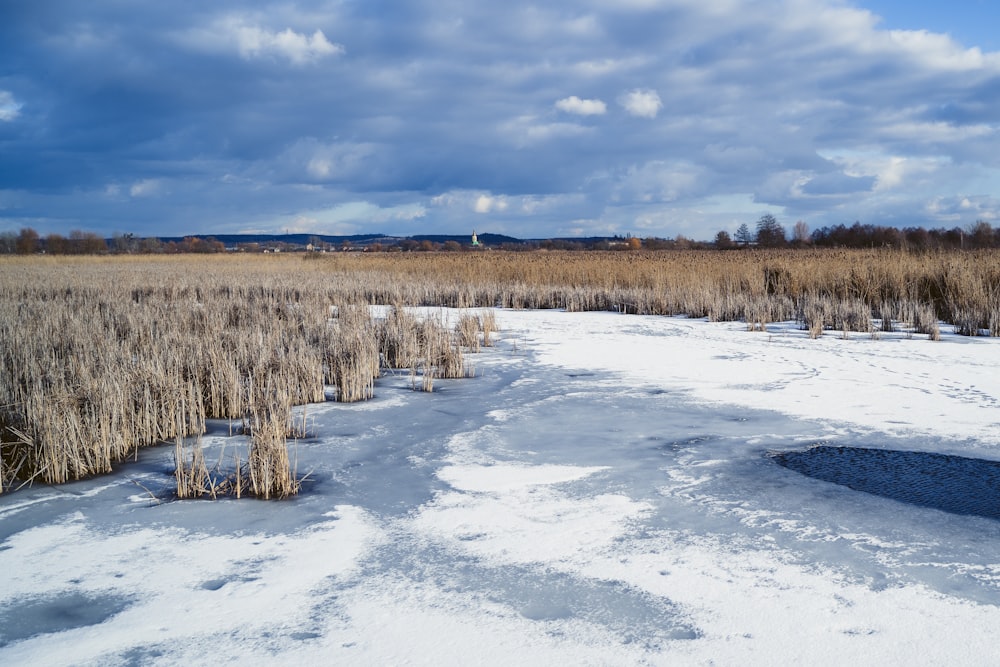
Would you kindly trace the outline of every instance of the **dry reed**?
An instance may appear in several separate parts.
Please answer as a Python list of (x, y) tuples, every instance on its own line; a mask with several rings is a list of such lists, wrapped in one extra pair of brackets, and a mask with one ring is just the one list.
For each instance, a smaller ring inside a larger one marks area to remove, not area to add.
[[(297, 428), (290, 421), (290, 406), (324, 400), (330, 385), (338, 401), (370, 399), (379, 371), (379, 336), (368, 310), (346, 291), (330, 289), (322, 276), (305, 276), (294, 270), (302, 264), (248, 266), (225, 260), (209, 264), (185, 259), (111, 262), (98, 260), (60, 261), (35, 257), (30, 260), (0, 262), (0, 450), (0, 491), (18, 482), (60, 483), (111, 471), (112, 465), (134, 454), (140, 447), (199, 435), (209, 418), (240, 419), (250, 439), (249, 455), (226, 484), (208, 473), (199, 449), (176, 450), (178, 496), (186, 497), (216, 496), (220, 489), (270, 498), (288, 496), (297, 489), (284, 438)], [(441, 359), (452, 359), (434, 347), (428, 355), (441, 377), (462, 375)], [(401, 337), (418, 343), (424, 326), (401, 315)]]
[[(476, 336), (471, 318), (459, 320), (460, 337), (438, 317), (419, 322), (404, 306), (550, 308), (704, 317), (715, 321), (744, 320), (750, 328), (765, 329), (769, 322), (798, 319), (813, 337), (827, 331), (876, 333), (889, 327), (938, 338), (942, 321), (966, 335), (1000, 335), (1000, 264), (998, 251), (912, 253), (884, 250), (737, 251), (733, 252), (505, 253), (338, 253), (307, 262), (296, 256), (131, 257), (101, 258), (4, 257), (0, 262), (0, 489), (31, 480), (57, 483), (107, 472), (139, 447), (201, 434), (207, 418), (252, 420), (253, 411), (277, 412), (277, 394), (257, 396), (247, 387), (281, 386), (289, 406), (324, 400), (330, 388), (338, 401), (370, 398), (380, 366), (411, 369), (421, 388), (432, 389), (435, 378), (469, 376), (462, 351), (490, 344), (495, 327), (491, 310), (480, 316)], [(374, 323), (359, 304), (395, 305), (384, 319)], [(282, 465), (280, 453), (265, 447), (257, 459), (264, 470)], [(282, 484), (259, 486), (267, 497), (281, 494)], [(288, 433), (289, 424), (273, 422), (273, 428)], [(247, 432), (271, 428), (265, 420)], [(236, 475), (237, 494), (245, 481)]]

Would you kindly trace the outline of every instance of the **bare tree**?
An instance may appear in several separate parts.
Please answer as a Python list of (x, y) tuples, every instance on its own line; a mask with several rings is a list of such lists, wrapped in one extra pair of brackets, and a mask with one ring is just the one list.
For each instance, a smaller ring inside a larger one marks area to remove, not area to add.
[(994, 231), (990, 223), (984, 220), (979, 220), (966, 230), (966, 237), (968, 241), (968, 246), (974, 248), (985, 248), (992, 247), (994, 242)]
[(809, 243), (811, 239), (808, 225), (803, 220), (798, 220), (793, 227), (793, 242), (798, 245), (804, 245)]
[(16, 240), (16, 252), (23, 255), (32, 254), (38, 251), (39, 245), (39, 236), (38, 232), (31, 228), (22, 228), (19, 233)]
[(721, 249), (728, 249), (733, 247), (734, 243), (728, 232), (724, 230), (720, 230), (717, 234), (714, 241), (716, 248)]
[(780, 247), (786, 244), (786, 237), (784, 229), (773, 215), (766, 214), (757, 221), (757, 245), (765, 247)]

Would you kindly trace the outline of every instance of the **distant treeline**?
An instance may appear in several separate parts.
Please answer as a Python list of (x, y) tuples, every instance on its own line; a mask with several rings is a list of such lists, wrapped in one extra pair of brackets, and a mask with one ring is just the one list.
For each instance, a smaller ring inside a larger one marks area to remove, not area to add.
[(36, 254), (69, 255), (219, 253), (229, 251), (254, 252), (341, 251), (387, 252), (461, 251), (488, 249), (515, 251), (554, 250), (572, 251), (605, 250), (735, 249), (752, 247), (773, 248), (835, 247), (846, 248), (892, 248), (919, 251), (928, 250), (1000, 248), (1000, 228), (993, 228), (989, 222), (980, 220), (966, 227), (928, 229), (921, 227), (899, 228), (859, 223), (826, 226), (810, 232), (805, 222), (796, 222), (790, 232), (771, 215), (764, 215), (753, 226), (743, 223), (732, 236), (726, 231), (719, 231), (712, 241), (696, 241), (680, 235), (672, 239), (653, 237), (640, 238), (629, 236), (539, 239), (523, 240), (501, 235), (485, 234), (479, 236), (478, 245), (472, 245), (471, 237), (436, 235), (391, 237), (379, 234), (336, 237), (298, 234), (263, 236), (259, 235), (225, 235), (222, 240), (213, 236), (194, 235), (181, 238), (136, 237), (132, 234), (116, 234), (107, 240), (92, 232), (75, 230), (64, 236), (57, 234), (42, 236), (32, 228), (23, 228), (18, 232), (0, 232), (0, 254)]
[(67, 237), (57, 234), (49, 234), (43, 237), (31, 228), (22, 228), (18, 233), (10, 232), (0, 233), (0, 254), (13, 254), (28, 255), (42, 253), (56, 255), (144, 254), (214, 253), (225, 252), (225, 245), (211, 237), (187, 237), (180, 241), (163, 241), (158, 238), (138, 238), (131, 234), (116, 235), (107, 240), (95, 233), (78, 230), (71, 231)]
[(885, 247), (918, 249), (951, 248), (979, 249), (1000, 247), (1000, 228), (994, 229), (987, 221), (978, 221), (967, 228), (956, 227), (951, 229), (927, 229), (920, 227), (911, 227), (900, 229), (867, 224), (855, 223), (849, 227), (842, 224), (830, 227), (824, 227), (814, 231), (810, 236), (811, 243), (817, 246), (836, 247), (869, 248)]
[(783, 226), (771, 215), (764, 215), (757, 221), (755, 229), (746, 224), (741, 224), (733, 238), (725, 231), (720, 231), (711, 245), (720, 248), (729, 248), (753, 246), (772, 248), (793, 247), (888, 248), (915, 250), (950, 249), (979, 249), (1000, 247), (1000, 228), (994, 229), (987, 221), (979, 220), (967, 227), (928, 229), (921, 227), (896, 228), (856, 222), (850, 226), (843, 224), (823, 227), (810, 232), (806, 223), (799, 221), (795, 223), (789, 235)]

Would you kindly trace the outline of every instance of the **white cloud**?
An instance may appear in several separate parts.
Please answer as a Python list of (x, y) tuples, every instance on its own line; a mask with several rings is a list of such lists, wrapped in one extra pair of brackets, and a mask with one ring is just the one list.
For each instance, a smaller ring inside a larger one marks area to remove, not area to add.
[(490, 211), (492, 204), (492, 198), (485, 195), (480, 195), (476, 200), (474, 206), (475, 213), (487, 213)]
[[(493, 212), (506, 212), (513, 206), (518, 207), (518, 198), (506, 195), (497, 195), (487, 192), (480, 192), (464, 190), (453, 190), (434, 196), (430, 200), (431, 205), (446, 210), (445, 217), (451, 218), (456, 215), (462, 217), (466, 216), (469, 209), (478, 214), (485, 214)], [(451, 210), (455, 213), (446, 213)]]
[(366, 200), (345, 201), (328, 207), (302, 210), (294, 214), (259, 220), (252, 227), (240, 229), (240, 233), (277, 233), (281, 232), (310, 233), (329, 235), (339, 235), (354, 234), (363, 231), (383, 232), (388, 230), (370, 228), (374, 225), (397, 222), (407, 222), (426, 217), (426, 208), (420, 203), (410, 203), (384, 207)]
[(276, 57), (286, 59), (297, 65), (312, 63), (326, 57), (339, 55), (345, 52), (343, 45), (330, 42), (322, 30), (316, 29), (311, 35), (288, 28), (281, 31), (273, 31), (238, 16), (229, 16), (217, 20), (208, 27), (191, 30), (181, 37), (181, 41), (201, 50), (216, 52), (228, 52), (235, 51), (243, 58), (248, 60), (266, 57)]
[(687, 162), (669, 162), (654, 160), (639, 166), (633, 166), (622, 176), (614, 191), (614, 200), (629, 203), (672, 202), (682, 198), (701, 195), (707, 179), (701, 167)]
[(129, 192), (130, 196), (134, 198), (146, 197), (156, 195), (161, 191), (162, 185), (160, 180), (156, 179), (145, 179), (135, 183), (130, 187)]
[(658, 93), (654, 90), (648, 89), (635, 89), (623, 95), (619, 98), (619, 102), (629, 114), (637, 117), (650, 118), (655, 118), (663, 105)]
[(508, 204), (505, 198), (492, 196), (483, 194), (477, 197), (474, 203), (474, 212), (482, 214), (488, 213), (494, 210), (499, 211), (507, 210)]
[(554, 213), (558, 215), (574, 210), (586, 205), (586, 195), (579, 193), (567, 193), (565, 194), (541, 195), (525, 195), (516, 200), (515, 204), (520, 214), (526, 216)]
[(16, 119), (20, 114), (21, 104), (17, 102), (12, 93), (6, 91), (0, 90), (0, 122), (10, 122)]
[(311, 36), (295, 32), (288, 28), (276, 34), (252, 25), (238, 28), (237, 36), (240, 53), (246, 58), (275, 54), (283, 56), (297, 64), (301, 64), (313, 61), (325, 56), (341, 54), (344, 50), (342, 46), (329, 42), (323, 32), (317, 29)]
[(592, 131), (592, 129), (579, 124), (562, 122), (550, 123), (540, 122), (536, 116), (524, 115), (502, 124), (500, 129), (514, 139), (515, 145), (521, 148), (552, 139), (577, 136)]
[(891, 139), (905, 139), (917, 142), (929, 143), (936, 142), (951, 143), (962, 142), (979, 139), (986, 139), (996, 135), (997, 131), (994, 126), (984, 123), (972, 124), (960, 126), (940, 121), (930, 122), (915, 120), (902, 120), (887, 126), (883, 132), (884, 136)]
[(600, 22), (594, 15), (585, 15), (566, 22), (565, 27), (566, 31), (574, 35), (588, 37), (599, 35), (603, 32)]
[(884, 159), (874, 170), (878, 175), (876, 185), (876, 189), (881, 190), (887, 190), (895, 188), (903, 184), (905, 176), (909, 170), (908, 159), (898, 156), (892, 156)]
[(853, 176), (870, 176), (875, 178), (873, 192), (898, 191), (904, 189), (927, 192), (934, 184), (942, 179), (950, 164), (950, 160), (940, 156), (913, 156), (891, 155), (878, 152), (839, 150), (831, 150), (820, 153), (839, 167), (847, 174)]
[(573, 114), (586, 116), (593, 115), (602, 115), (606, 113), (606, 103), (599, 99), (582, 99), (576, 96), (572, 96), (558, 100), (555, 104), (556, 108), (562, 111)]
[[(461, 226), (468, 220), (468, 213), (470, 209), (477, 214), (504, 213), (502, 218), (491, 221), (490, 225), (509, 224), (516, 219), (534, 221), (538, 215), (564, 217), (568, 219), (587, 206), (587, 197), (581, 193), (549, 195), (522, 195), (494, 194), (490, 192), (459, 190), (452, 190), (432, 197), (429, 201), (430, 205), (440, 209), (435, 216), (435, 220)], [(517, 233), (529, 234), (533, 233), (529, 224)], [(494, 225), (490, 231), (500, 231), (500, 227)], [(513, 232), (513, 228), (507, 230)]]
[(994, 221), (1000, 218), (1000, 200), (987, 195), (971, 196), (958, 195), (947, 197), (937, 197), (928, 202), (926, 206), (926, 211), (936, 219), (944, 223), (960, 223), (964, 221), (979, 220)]
[(636, 69), (646, 64), (650, 59), (646, 56), (633, 56), (628, 58), (608, 58), (592, 60), (585, 60), (569, 65), (570, 74), (591, 78), (601, 77)]
[(306, 169), (309, 175), (319, 180), (325, 179), (329, 177), (334, 167), (332, 160), (317, 157), (309, 161)]
[(967, 49), (958, 44), (949, 35), (921, 30), (893, 30), (886, 33), (890, 43), (889, 48), (900, 48), (929, 67), (948, 71), (970, 71), (982, 69), (987, 63), (995, 65), (1000, 61), (997, 54), (984, 55), (978, 47)]
[(327, 183), (347, 179), (357, 175), (363, 168), (365, 163), (375, 155), (376, 147), (370, 144), (347, 142), (322, 142), (312, 137), (298, 140), (277, 157), (277, 163), (281, 165), (281, 171), (288, 179), (313, 183)]

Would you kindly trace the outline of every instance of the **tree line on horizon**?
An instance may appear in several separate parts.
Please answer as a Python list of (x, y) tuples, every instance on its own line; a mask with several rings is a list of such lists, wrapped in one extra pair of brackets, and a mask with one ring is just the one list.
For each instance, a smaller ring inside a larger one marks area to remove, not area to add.
[[(588, 250), (637, 250), (704, 249), (734, 250), (742, 248), (886, 248), (917, 251), (959, 249), (983, 249), (1000, 247), (1000, 227), (995, 228), (983, 219), (965, 227), (927, 229), (919, 226), (901, 228), (859, 223), (827, 226), (811, 231), (804, 221), (795, 222), (790, 232), (771, 214), (765, 214), (752, 226), (743, 222), (732, 235), (726, 230), (719, 231), (712, 241), (696, 241), (679, 234), (676, 238), (617, 236), (582, 239), (562, 238), (505, 242), (496, 247), (502, 250), (518, 251), (547, 250), (579, 251)], [(227, 251), (226, 245), (213, 237), (189, 236), (178, 241), (116, 233), (108, 240), (92, 232), (73, 230), (66, 236), (54, 233), (43, 236), (28, 226), (16, 233), (12, 231), (0, 232), (0, 254), (28, 255), (41, 253), (55, 255), (149, 254), (219, 253)], [(439, 242), (409, 238), (390, 242), (382, 239), (366, 244), (355, 244), (345, 239), (340, 245), (321, 241), (316, 237), (316, 241), (305, 246), (281, 241), (236, 243), (236, 250), (251, 253), (271, 250), (292, 251), (305, 249), (380, 252), (464, 251), (474, 249), (453, 240)]]
[(22, 229), (17, 233), (9, 231), (0, 233), (0, 254), (13, 254), (26, 255), (42, 253), (56, 255), (146, 254), (214, 253), (225, 252), (225, 244), (211, 237), (186, 237), (179, 241), (164, 241), (155, 237), (140, 238), (132, 234), (115, 234), (110, 239), (106, 239), (95, 233), (81, 230), (73, 230), (66, 236), (55, 233), (42, 236), (31, 227)]
[(718, 232), (713, 243), (715, 247), (726, 248), (756, 246), (773, 248), (792, 247), (888, 248), (917, 250), (946, 249), (979, 249), (1000, 247), (1000, 228), (994, 229), (989, 222), (981, 219), (966, 227), (928, 229), (920, 226), (900, 228), (856, 222), (849, 226), (844, 224), (826, 226), (810, 232), (807, 224), (802, 221), (795, 222), (790, 236), (773, 215), (766, 214), (758, 220), (754, 230), (744, 222), (732, 237), (725, 231)]

